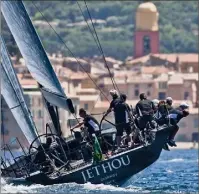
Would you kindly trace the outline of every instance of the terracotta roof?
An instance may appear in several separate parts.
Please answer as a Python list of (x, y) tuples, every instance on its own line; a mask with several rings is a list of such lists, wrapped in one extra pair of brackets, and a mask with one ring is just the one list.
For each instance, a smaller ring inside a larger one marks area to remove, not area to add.
[(164, 60), (167, 60), (173, 63), (175, 63), (178, 56), (179, 59), (179, 62), (184, 63), (189, 63), (187, 62), (194, 63), (198, 63), (199, 59), (198, 58), (198, 54), (194, 53), (173, 53), (171, 54), (152, 54), (152, 56), (160, 58)]
[(65, 57), (64, 60), (65, 63), (69, 62), (69, 63), (73, 62), (71, 63), (77, 63), (78, 65), (78, 62), (76, 61), (78, 60), (81, 64), (88, 64), (88, 62), (86, 60), (78, 58), (77, 59), (77, 60), (75, 58), (71, 57)]
[(125, 62), (127, 64), (125, 65), (131, 66), (132, 65), (136, 65), (138, 63), (143, 63), (147, 62), (150, 58), (150, 55), (145, 55), (147, 56), (143, 56), (135, 59), (129, 60)]
[(146, 63), (150, 58), (150, 56), (159, 58), (165, 60), (172, 62), (170, 63), (175, 63), (178, 56), (179, 60), (179, 62), (182, 63), (198, 63), (199, 59), (198, 58), (198, 54), (194, 53), (176, 53), (168, 54), (160, 53), (158, 54), (151, 54), (140, 57), (135, 59), (129, 60), (125, 62), (127, 64), (125, 65), (131, 66), (136, 65), (138, 63)]
[(122, 62), (122, 61), (117, 60), (111, 57), (107, 57), (105, 58), (107, 62), (115, 64), (121, 64)]

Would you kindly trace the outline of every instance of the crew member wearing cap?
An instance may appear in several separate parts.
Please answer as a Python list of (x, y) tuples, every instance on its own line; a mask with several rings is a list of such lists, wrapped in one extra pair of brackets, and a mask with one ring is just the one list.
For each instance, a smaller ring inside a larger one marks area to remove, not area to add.
[(112, 110), (113, 112), (115, 107), (120, 101), (120, 100), (118, 92), (115, 90), (113, 89), (109, 91), (110, 94), (112, 98), (112, 100), (108, 109), (104, 116), (104, 117), (108, 115)]
[(169, 111), (174, 108), (172, 106), (173, 102), (173, 99), (171, 97), (167, 97), (166, 100), (167, 110)]
[(184, 103), (181, 103), (179, 107), (175, 109), (170, 110), (169, 113), (168, 118), (170, 119), (170, 123), (175, 126), (175, 128), (171, 133), (169, 137), (168, 145), (169, 144), (171, 146), (178, 146), (175, 143), (174, 139), (177, 132), (178, 132), (179, 128), (179, 126), (177, 125), (181, 119), (188, 116), (189, 115), (189, 111), (187, 110), (189, 106), (186, 102), (182, 102)]

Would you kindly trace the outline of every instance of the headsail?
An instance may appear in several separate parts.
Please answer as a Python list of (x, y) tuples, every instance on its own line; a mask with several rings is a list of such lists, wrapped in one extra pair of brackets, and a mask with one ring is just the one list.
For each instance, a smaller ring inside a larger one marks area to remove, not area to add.
[(8, 1), (2, 1), (1, 10), (10, 30), (13, 35), (18, 46), (29, 70), (33, 77), (41, 86), (41, 88), (44, 98), (51, 104), (58, 107), (63, 108), (72, 112), (74, 111), (71, 100), (67, 98), (52, 67), (40, 40), (34, 28), (25, 8), (21, 0), (16, 1), (12, 1), (6, 0)]
[(13, 115), (21, 129), (30, 144), (31, 144), (33, 140), (37, 137), (36, 132), (36, 128), (32, 119), (28, 108), (25, 102), (22, 90), (15, 72), (7, 50), (4, 42), (1, 36), (0, 35), (1, 51), (1, 55), (2, 61), (0, 66), (1, 78), (1, 92)]

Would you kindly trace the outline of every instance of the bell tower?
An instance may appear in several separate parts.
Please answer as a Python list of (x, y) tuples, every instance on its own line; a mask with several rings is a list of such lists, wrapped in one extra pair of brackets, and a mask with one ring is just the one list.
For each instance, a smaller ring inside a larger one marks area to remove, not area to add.
[(137, 58), (146, 55), (150, 53), (159, 53), (159, 33), (158, 22), (159, 14), (156, 7), (153, 3), (149, 2), (147, 2), (139, 5), (136, 12), (136, 29), (134, 37), (134, 58)]

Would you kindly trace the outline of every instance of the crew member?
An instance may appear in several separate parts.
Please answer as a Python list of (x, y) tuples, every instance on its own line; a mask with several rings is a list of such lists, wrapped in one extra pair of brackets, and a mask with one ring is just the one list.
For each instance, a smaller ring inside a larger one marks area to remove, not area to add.
[(155, 114), (158, 109), (159, 100), (157, 99), (155, 99), (153, 100), (152, 101), (154, 105), (154, 109), (155, 107), (154, 112)]
[(81, 127), (84, 123), (84, 125), (87, 129), (87, 130), (90, 140), (92, 140), (92, 134), (96, 134), (94, 135), (99, 136), (100, 132), (99, 125), (98, 121), (92, 116), (87, 114), (86, 109), (85, 111), (82, 107), (79, 111), (80, 118), (81, 116), (84, 120), (71, 129), (72, 132), (75, 128)]
[(155, 120), (158, 124), (158, 125), (162, 126), (160, 125), (168, 124), (168, 120), (167, 117), (169, 113), (168, 111), (166, 102), (164, 100), (160, 100), (162, 101), (159, 101), (158, 105), (158, 109), (154, 115), (155, 116), (153, 116)]
[(119, 101), (120, 103), (121, 98), (120, 100), (119, 95), (117, 91), (113, 89), (111, 90), (109, 91), (111, 92), (109, 92), (112, 97), (112, 100), (108, 109), (104, 116), (105, 118), (112, 110), (113, 112), (115, 107), (118, 103)]
[(172, 106), (173, 102), (173, 99), (171, 97), (167, 97), (166, 99), (166, 103), (168, 111), (169, 111), (174, 108)]
[(140, 130), (144, 130), (144, 129), (146, 126), (149, 121), (150, 126), (153, 128), (155, 127), (153, 121), (152, 123), (153, 119), (153, 116), (155, 108), (155, 107), (152, 101), (147, 99), (147, 97), (145, 93), (141, 93), (140, 96), (140, 100), (136, 105), (136, 112), (139, 117), (140, 117), (139, 122), (139, 126)]
[(116, 114), (116, 121), (117, 125), (116, 125), (118, 141), (117, 139), (117, 145), (120, 146), (121, 142), (121, 138), (123, 135), (124, 130), (126, 131), (128, 144), (130, 147), (132, 143), (131, 140), (130, 136), (131, 132), (131, 128), (130, 121), (132, 118), (132, 114), (131, 109), (127, 103), (126, 102), (126, 98), (127, 98), (126, 94), (121, 94), (120, 96), (121, 100), (117, 105), (115, 108)]
[(177, 132), (178, 132), (179, 128), (179, 126), (177, 125), (179, 122), (183, 117), (187, 117), (189, 115), (189, 111), (187, 110), (189, 106), (187, 103), (183, 102), (184, 103), (181, 103), (179, 107), (177, 109), (173, 109), (169, 111), (169, 113), (168, 118), (170, 119), (170, 123), (174, 126), (175, 126), (175, 128), (171, 133), (168, 140), (168, 144), (171, 146), (178, 146), (175, 143), (174, 139)]

